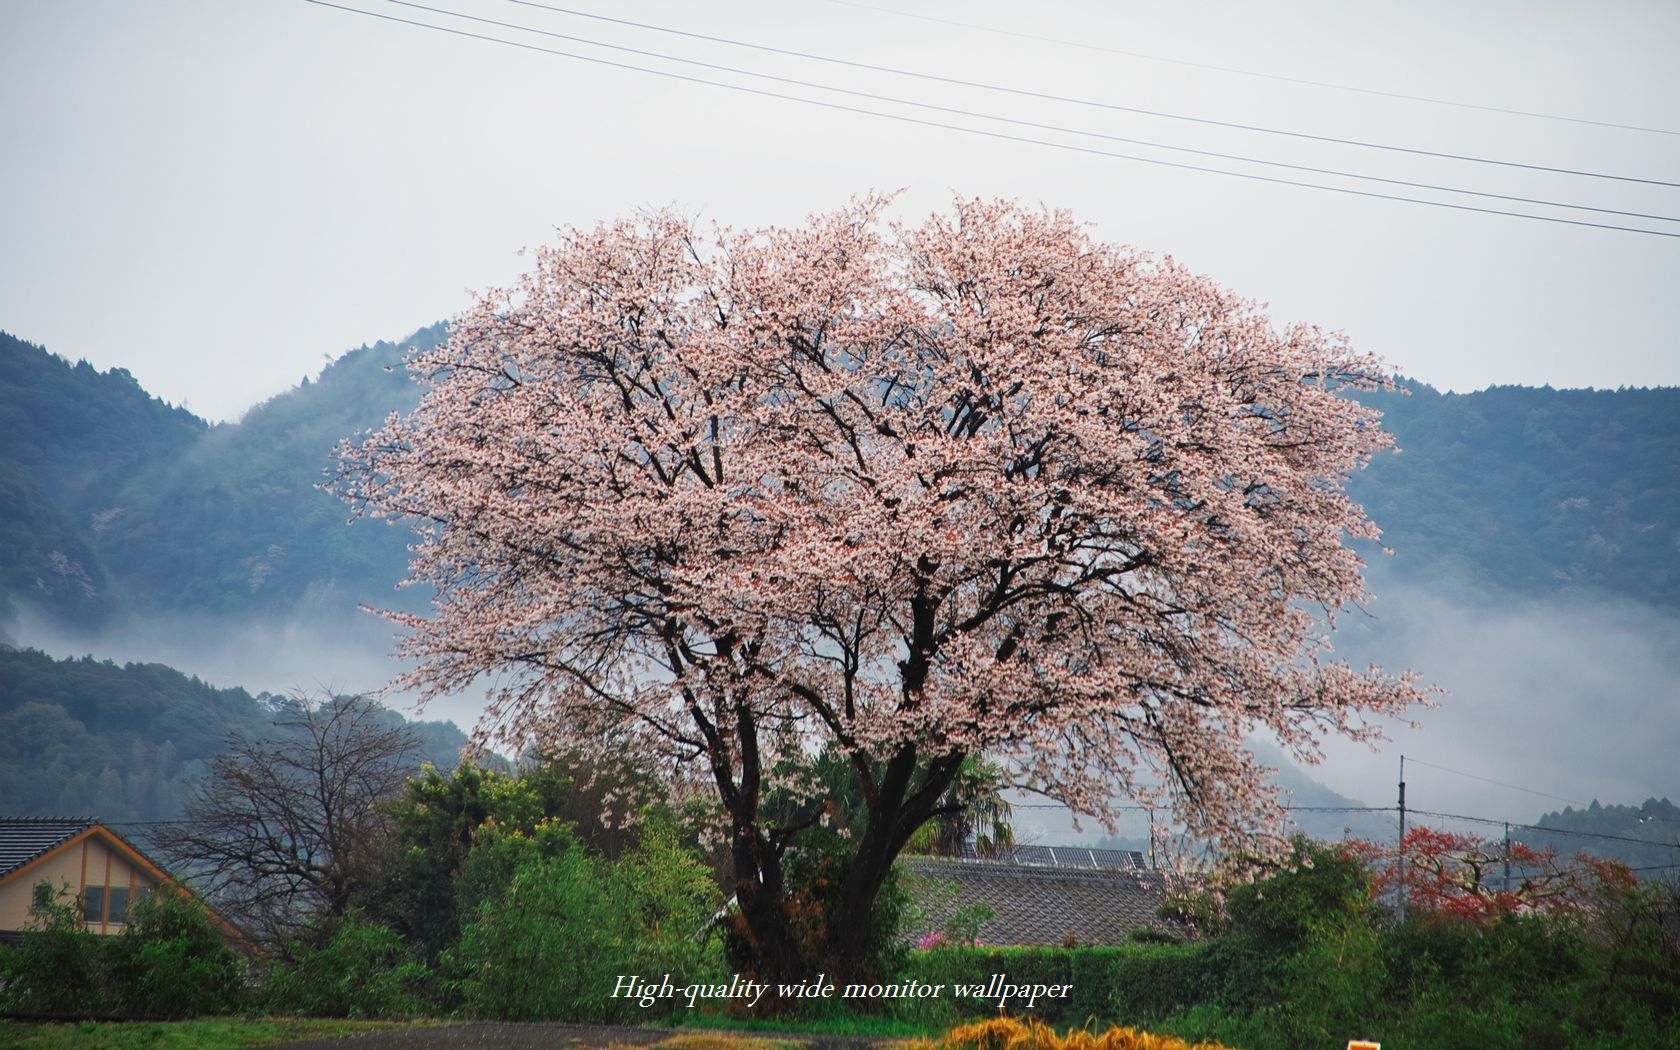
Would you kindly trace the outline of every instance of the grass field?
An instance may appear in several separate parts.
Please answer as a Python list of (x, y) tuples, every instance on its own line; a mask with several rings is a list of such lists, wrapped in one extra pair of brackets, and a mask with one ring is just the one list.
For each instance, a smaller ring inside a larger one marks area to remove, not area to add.
[[(284, 1018), (220, 1018), (178, 1022), (62, 1023), (0, 1021), (0, 1046), (8, 1050), (239, 1050), (304, 1040), (331, 1038), (434, 1025), (436, 1021), (411, 1022), (324, 1020)], [(716, 1031), (675, 1034), (645, 1050), (801, 1050), (803, 1041)], [(644, 1050), (639, 1045), (610, 1043), (606, 1050)]]
[(415, 1026), (408, 1022), (293, 1019), (287, 1018), (221, 1018), (178, 1022), (52, 1023), (0, 1021), (0, 1045), (12, 1050), (238, 1050), (300, 1040), (336, 1037)]

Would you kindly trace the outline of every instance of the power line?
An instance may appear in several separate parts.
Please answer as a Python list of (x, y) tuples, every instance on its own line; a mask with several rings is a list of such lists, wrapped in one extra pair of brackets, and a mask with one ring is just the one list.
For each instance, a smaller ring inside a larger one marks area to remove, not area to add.
[(1663, 848), (1680, 849), (1680, 842), (1668, 842), (1604, 833), (1588, 832), (1531, 824), (1512, 824), (1511, 827), (1537, 831), (1547, 834), (1601, 839), (1648, 845)]
[(1419, 810), (1411, 810), (1421, 815), (1495, 825), (1507, 825), (1512, 828), (1539, 831), (1549, 834), (1617, 841), (1664, 848), (1680, 849), (1680, 843), (1669, 843), (1614, 834), (1580, 831), (1549, 827), (1541, 825), (1511, 822), (1479, 817)]
[[(1446, 819), (1451, 819), (1498, 826), (1508, 826), (1516, 828), (1528, 827), (1530, 826), (1494, 818), (1489, 818), (1414, 809), (1409, 808), (1409, 812), (1420, 815)], [(1646, 840), (1633, 840), (1643, 842)]]
[(953, 85), (1037, 99), (1259, 133), (1408, 154), (1562, 174), (1680, 188), (1680, 182), (1676, 182), (1519, 162), (1330, 136), (1181, 114), (970, 80), (755, 43), (592, 13), (528, 0), (506, 0), (520, 6), (759, 51)]
[[(1397, 807), (1355, 806), (1286, 806), (1280, 808), (1287, 812), (1394, 812)], [(1065, 809), (1070, 808), (1061, 803), (1011, 803), (1011, 809)], [(1117, 811), (1157, 811), (1166, 812), (1169, 807), (1165, 806), (1152, 807), (1134, 804), (1128, 804), (1109, 807)]]
[(1407, 761), (1419, 765), (1475, 780), (1532, 794), (1573, 805), (1586, 805), (1578, 800), (1560, 797), (1529, 788), (1496, 780), (1408, 757)]
[(1040, 130), (1137, 145), (1188, 154), (1316, 174), (1513, 202), (1678, 223), (1680, 217), (1585, 205), (1387, 177), (1361, 174), (1316, 166), (1261, 159), (1243, 155), (1193, 148), (948, 106), (751, 70), (744, 68), (604, 42), (595, 39), (478, 16), (407, 0), (386, 0), (392, 4), (426, 12), (645, 57), (784, 84)]
[(1288, 806), (1282, 807), (1289, 812), (1396, 812), (1398, 807), (1390, 806), (1383, 807), (1362, 806)]
[[(1500, 819), (1412, 809), (1408, 806), (1408, 812), (1418, 815), (1527, 830), (1568, 836), (1607, 840), (1663, 848), (1680, 849), (1680, 843), (1669, 843), (1612, 834), (1580, 831), (1506, 821)], [(1287, 807), (1283, 809), (1288, 812), (1394, 812), (1396, 807), (1348, 806), (1344, 807)], [(136, 821), (103, 821), (107, 827), (160, 827), (185, 825), (193, 822), (183, 819)], [(1064, 809), (1069, 808), (1060, 804), (1011, 804), (1011, 810), (1034, 809)], [(1117, 811), (1155, 811), (1163, 808), (1137, 805), (1112, 806)], [(1679, 863), (1672, 865), (1658, 865), (1650, 867), (1680, 867)]]
[(850, 0), (826, 0), (834, 4), (1005, 36), (1117, 55), (1147, 61), (1208, 70), (1275, 81), (1457, 108), (1615, 129), (1666, 135), (1680, 135), (1680, 131), (1549, 113), (1494, 106), (1316, 80), (1197, 61), (1173, 58), (1095, 44), (1010, 30), (952, 19), (883, 7)]
[(947, 123), (738, 85), (501, 38), (331, 3), (326, 0), (304, 0), (313, 5), (470, 39), (667, 78), (846, 112), (997, 139), (1172, 168), (1361, 197), (1558, 224), (1680, 239), (1679, 233), (1462, 204), (1327, 185), (1140, 156)]

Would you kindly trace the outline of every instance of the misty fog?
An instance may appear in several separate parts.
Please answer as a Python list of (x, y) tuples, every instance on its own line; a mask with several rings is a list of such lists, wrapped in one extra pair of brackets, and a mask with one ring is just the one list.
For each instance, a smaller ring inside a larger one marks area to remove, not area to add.
[[(1326, 740), (1326, 761), (1300, 771), (1339, 795), (1373, 806), (1394, 806), (1400, 754), (1407, 754), (1409, 807), (1524, 822), (1568, 804), (1636, 804), (1649, 797), (1680, 796), (1675, 753), (1680, 741), (1680, 615), (1603, 595), (1561, 595), (1542, 601), (1493, 590), (1474, 591), (1451, 580), (1406, 579), (1380, 561), (1371, 571), (1372, 604), (1343, 614), (1335, 640), (1338, 655), (1360, 665), (1375, 661), (1390, 670), (1414, 669), (1446, 691), (1437, 709), (1415, 712), (1421, 729), (1389, 724), (1389, 741), (1376, 752), (1349, 741)], [(237, 621), (198, 615), (157, 616), (95, 634), (72, 633), (25, 614), (6, 626), (17, 645), (38, 647), (57, 657), (88, 655), (121, 662), (162, 662), (217, 685), (273, 692), (370, 692), (384, 688), (402, 668), (393, 657), (397, 629), (371, 614), (345, 609), (332, 615), (279, 622)], [(1088, 819), (1076, 831), (1070, 815), (1038, 798), (1020, 797), (1016, 821), (1021, 842), (1093, 843), (1107, 833)], [(426, 706), (425, 718), (452, 720), (469, 732), (483, 707), (482, 695), (444, 697)], [(1301, 820), (1317, 834), (1372, 833), (1392, 818), (1386, 813)], [(1313, 787), (1288, 774), (1280, 780), (1303, 805), (1338, 801), (1327, 797), (1307, 798)], [(1148, 838), (1147, 819), (1139, 812), (1121, 816), (1120, 836)], [(412, 717), (414, 696), (391, 691), (385, 702)], [(1473, 774), (1484, 781), (1445, 772), (1434, 765)], [(1487, 779), (1525, 787), (1528, 792), (1491, 784)]]

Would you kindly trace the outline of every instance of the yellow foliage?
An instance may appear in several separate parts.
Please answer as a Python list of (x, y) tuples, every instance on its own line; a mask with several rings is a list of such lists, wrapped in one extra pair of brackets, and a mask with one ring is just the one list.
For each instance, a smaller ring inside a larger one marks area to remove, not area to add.
[(911, 1044), (915, 1050), (1229, 1050), (1219, 1044), (1207, 1043), (1191, 1044), (1177, 1038), (1154, 1035), (1134, 1029), (1117, 1027), (1096, 1033), (1083, 1029), (1074, 1029), (1062, 1036), (1043, 1023), (1032, 1019), (999, 1018), (955, 1028), (938, 1041), (922, 1041)]

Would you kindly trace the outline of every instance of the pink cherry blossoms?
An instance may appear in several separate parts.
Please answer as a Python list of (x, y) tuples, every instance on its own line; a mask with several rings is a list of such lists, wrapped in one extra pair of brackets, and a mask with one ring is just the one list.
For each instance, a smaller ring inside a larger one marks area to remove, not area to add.
[(931, 810), (963, 755), (984, 752), (1023, 784), (1101, 818), (1115, 801), (1141, 796), (1225, 845), (1243, 844), (1273, 803), (1243, 739), (1260, 729), (1309, 758), (1321, 733), (1371, 737), (1370, 718), (1401, 713), (1423, 698), (1411, 678), (1334, 663), (1322, 635), (1335, 610), (1363, 598), (1360, 560), (1344, 541), (1378, 532), (1342, 489), (1347, 476), (1390, 442), (1375, 413), (1344, 393), (1388, 383), (1379, 362), (1308, 326), (1279, 332), (1249, 303), (1171, 263), (1094, 241), (1070, 216), (971, 200), (913, 227), (886, 223), (873, 196), (797, 228), (703, 234), (668, 213), (566, 232), (516, 288), (489, 295), (456, 322), (447, 345), (412, 356), (410, 369), (427, 387), (419, 409), (343, 450), (337, 489), (365, 513), (422, 522), (410, 578), (438, 591), (431, 615), (400, 615), (414, 684), (431, 696), (495, 683), (486, 727), (505, 738), (642, 754), (718, 793), (742, 850), (777, 847), (776, 831), (752, 823), (779, 762), (832, 746), (851, 758), (886, 862)]

